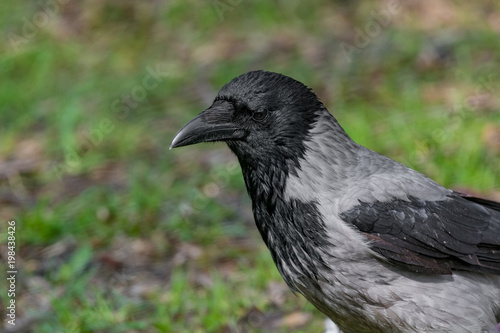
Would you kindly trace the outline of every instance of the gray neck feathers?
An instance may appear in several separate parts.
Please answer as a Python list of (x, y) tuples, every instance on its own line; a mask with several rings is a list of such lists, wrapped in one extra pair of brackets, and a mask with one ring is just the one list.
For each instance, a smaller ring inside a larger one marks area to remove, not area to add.
[(300, 168), (288, 178), (285, 197), (299, 199), (305, 202), (314, 200), (339, 206), (332, 209), (339, 212), (361, 202), (388, 201), (395, 199), (408, 200), (408, 195), (425, 200), (444, 200), (450, 192), (438, 184), (421, 174), (387, 157), (372, 151), (354, 142), (346, 133), (331, 114), (325, 112), (311, 130), (309, 140), (305, 142), (306, 152), (303, 158), (299, 161)]
[(290, 176), (287, 183), (287, 191), (295, 197), (304, 195), (304, 199), (314, 197), (320, 192), (324, 191), (329, 193), (333, 196), (340, 195), (342, 189), (346, 187), (348, 179), (352, 177), (355, 170), (354, 166), (358, 164), (359, 159), (359, 155), (358, 151), (363, 148), (354, 142), (343, 129), (332, 115), (325, 111), (319, 118), (317, 123), (310, 131), (309, 140), (305, 142), (306, 152), (304, 158), (300, 160), (300, 170), (297, 170), (296, 174)]

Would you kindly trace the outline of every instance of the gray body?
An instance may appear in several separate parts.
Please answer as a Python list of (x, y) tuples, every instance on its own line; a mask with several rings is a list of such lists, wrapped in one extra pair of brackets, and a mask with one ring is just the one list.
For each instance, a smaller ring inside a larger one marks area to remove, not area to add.
[(309, 148), (301, 162), (301, 171), (287, 180), (285, 201), (291, 198), (307, 201), (313, 200), (319, 203), (321, 214), (328, 228), (331, 246), (324, 249), (329, 269), (318, 266), (322, 278), (317, 288), (315, 283), (296, 276), (302, 294), (341, 327), (344, 333), (355, 332), (472, 332), (495, 331), (497, 319), (500, 315), (500, 276), (456, 271), (451, 275), (424, 275), (408, 271), (388, 263), (379, 255), (373, 252), (360, 232), (343, 221), (339, 215), (361, 201), (365, 202), (382, 201), (394, 198), (406, 199), (408, 194), (426, 200), (443, 200), (451, 192), (423, 175), (397, 162), (357, 144), (345, 137), (338, 137), (334, 141), (329, 133), (340, 126), (329, 113), (325, 112), (311, 132), (315, 141), (305, 142)]

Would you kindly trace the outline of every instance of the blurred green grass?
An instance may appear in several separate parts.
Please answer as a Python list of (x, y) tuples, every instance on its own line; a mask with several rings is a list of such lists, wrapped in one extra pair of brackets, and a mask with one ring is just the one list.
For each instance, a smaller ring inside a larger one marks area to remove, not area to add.
[[(217, 90), (233, 77), (256, 68), (286, 73), (312, 87), (350, 135), (358, 142), (422, 172), (445, 186), (499, 199), (500, 177), (498, 70), (500, 51), (499, 4), (484, 0), (459, 7), (448, 1), (432, 5), (409, 2), (360, 50), (347, 60), (340, 44), (356, 45), (356, 29), (365, 30), (373, 15), (387, 9), (385, 2), (318, 1), (314, 3), (253, 1), (171, 2), (89, 1), (57, 3), (57, 12), (28, 35), (23, 29), (49, 7), (41, 3), (3, 3), (0, 18), (4, 41), (0, 48), (0, 216), (3, 221), (16, 220), (18, 280), (16, 298), (20, 332), (187, 332), (282, 331), (311, 332), (321, 330), (323, 316), (303, 299), (285, 290), (280, 297), (271, 297), (272, 290), (283, 283), (255, 229), (241, 174), (234, 158), (222, 144), (210, 144), (169, 151), (168, 144), (179, 127), (209, 105)], [(156, 88), (146, 89), (144, 79), (155, 67), (166, 73)], [(2, 223), (0, 245), (7, 241), (6, 229)], [(9, 300), (5, 291), (0, 293), (3, 308)], [(22, 42), (13, 44), (14, 33)], [(8, 290), (2, 281), (0, 290)]]

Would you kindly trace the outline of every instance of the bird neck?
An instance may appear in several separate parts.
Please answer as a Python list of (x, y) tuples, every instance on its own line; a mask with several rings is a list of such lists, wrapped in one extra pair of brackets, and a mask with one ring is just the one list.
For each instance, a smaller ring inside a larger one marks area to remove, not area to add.
[(274, 158), (264, 161), (264, 160), (253, 163), (240, 163), (242, 167), (242, 171), (248, 193), (252, 200), (254, 207), (257, 205), (265, 205), (271, 214), (274, 210), (278, 200), (282, 200), (286, 183), (286, 179), (288, 176), (290, 167), (290, 163), (283, 158), (274, 156)]
[[(270, 215), (274, 214), (277, 204), (288, 204), (290, 197), (300, 198), (302, 202), (313, 201), (317, 191), (328, 185), (329, 192), (334, 188), (342, 189), (350, 171), (349, 167), (357, 163), (356, 150), (360, 148), (346, 133), (331, 114), (325, 110), (319, 115), (317, 120), (300, 143), (294, 146), (294, 153), (277, 151), (264, 154), (242, 154), (240, 150), (232, 148), (237, 154), (242, 170), (246, 186), (253, 203), (253, 207), (265, 207)], [(293, 191), (298, 193), (289, 193)]]
[[(322, 258), (326, 257), (323, 252), (332, 244), (325, 223), (321, 217), (315, 192), (317, 185), (322, 183), (321, 178), (327, 176), (320, 173), (328, 173), (327, 179), (341, 183), (344, 176), (343, 163), (333, 159), (347, 158), (355, 144), (345, 133), (332, 115), (326, 114), (311, 130), (311, 134), (304, 143), (303, 154), (292, 157), (277, 153), (266, 158), (253, 155), (251, 160), (246, 160), (244, 156), (238, 155), (248, 193), (252, 200), (254, 219), (262, 237), (270, 251), (277, 267), (287, 284), (294, 290), (301, 292), (300, 281), (305, 278), (311, 283), (315, 283), (317, 272), (329, 269)], [(295, 187), (297, 191), (291, 197), (290, 189)]]
[(342, 128), (333, 116), (328, 113), (323, 115), (311, 130), (310, 135), (311, 139), (305, 142), (305, 154), (301, 159), (298, 168), (287, 177), (286, 181), (285, 198), (295, 198), (304, 201), (315, 200), (320, 197), (326, 197), (330, 200), (340, 197), (347, 188), (349, 184), (349, 179), (356, 178), (356, 174), (359, 161), (359, 154), (364, 148), (353, 141)]
[(330, 244), (325, 225), (320, 216), (316, 202), (304, 202), (300, 200), (290, 200), (285, 198), (286, 180), (293, 164), (282, 160), (280, 164), (264, 164), (255, 169), (249, 168), (243, 168), (243, 173), (248, 192), (251, 197), (255, 222), (260, 233), (271, 254), (279, 272), (292, 290), (302, 293), (304, 279), (316, 284), (318, 270), (324, 270), (327, 265), (323, 260), (325, 254), (321, 252)]

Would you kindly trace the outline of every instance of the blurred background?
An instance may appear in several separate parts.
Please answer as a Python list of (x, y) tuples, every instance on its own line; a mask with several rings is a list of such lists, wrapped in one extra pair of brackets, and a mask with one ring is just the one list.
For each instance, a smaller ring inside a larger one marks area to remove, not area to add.
[(1, 272), (8, 272), (7, 221), (15, 220), (16, 326), (8, 324), (5, 313), (10, 301), (8, 281), (0, 278), (0, 301), (4, 332), (321, 332), (324, 317), (301, 297), (288, 291), (255, 227), (239, 164), (223, 143), (205, 144), (168, 151), (168, 147), (177, 129), (209, 105), (221, 86), (237, 75), (259, 68), (289, 75), (311, 87), (348, 132), (359, 143), (412, 167), (449, 188), (500, 201), (500, 2), (492, 0), (470, 2), (442, 1), (315, 1), (213, 0), (209, 1), (43, 0), (2, 2), (0, 13), (0, 242)]

